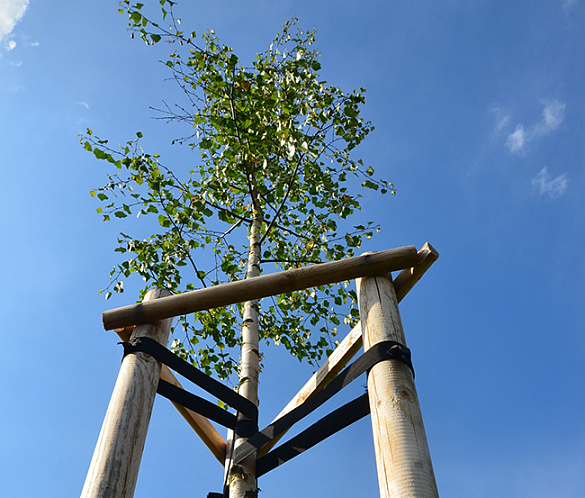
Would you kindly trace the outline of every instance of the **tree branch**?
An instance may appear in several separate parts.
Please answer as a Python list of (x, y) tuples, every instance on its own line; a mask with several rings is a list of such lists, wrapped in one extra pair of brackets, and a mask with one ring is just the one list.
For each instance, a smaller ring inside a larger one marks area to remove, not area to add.
[[(199, 271), (191, 256), (189, 251), (186, 251), (186, 255), (188, 259), (191, 263), (195, 272), (196, 276), (201, 282), (206, 289), (207, 286), (203, 278), (201, 278)], [(179, 235), (182, 239), (182, 227), (178, 227), (174, 219), (167, 215), (167, 217), (179, 233)], [(164, 201), (162, 196), (159, 191), (159, 201), (166, 214), (166, 209)]]

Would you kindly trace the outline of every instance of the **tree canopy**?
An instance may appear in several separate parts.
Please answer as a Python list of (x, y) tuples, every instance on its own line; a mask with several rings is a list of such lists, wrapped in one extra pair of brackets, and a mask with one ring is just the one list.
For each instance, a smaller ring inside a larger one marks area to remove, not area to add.
[[(156, 286), (177, 293), (253, 276), (275, 268), (282, 270), (348, 257), (379, 229), (376, 223), (350, 225), (351, 217), (360, 207), (360, 194), (352, 191), (355, 177), (367, 192), (396, 193), (392, 184), (375, 176), (374, 169), (353, 156), (354, 150), (374, 128), (360, 116), (365, 89), (347, 93), (321, 79), (319, 53), (314, 47), (316, 31), (299, 29), (296, 18), (285, 23), (270, 45), (250, 63), (244, 63), (231, 48), (221, 43), (212, 29), (200, 34), (182, 31), (180, 19), (175, 16), (173, 2), (161, 0), (162, 20), (157, 23), (143, 15), (143, 4), (121, 1), (121, 12), (128, 14), (130, 32), (150, 45), (168, 41), (174, 49), (164, 63), (183, 92), (183, 102), (161, 105), (159, 118), (186, 123), (188, 133), (173, 142), (199, 152), (197, 165), (166, 165), (162, 154), (148, 152), (142, 149), (143, 133), (117, 147), (88, 130), (81, 138), (84, 148), (113, 165), (106, 184), (90, 192), (104, 204), (96, 210), (107, 220), (135, 215), (157, 217), (158, 229), (144, 240), (121, 232), (116, 250), (124, 259), (112, 269), (106, 299), (114, 292), (123, 292), (123, 280), (137, 273), (146, 282), (143, 292)], [(294, 357), (314, 363), (333, 350), (338, 325), (357, 323), (356, 294), (347, 285), (339, 284), (279, 295), (258, 305), (259, 339), (283, 345)], [(203, 370), (224, 379), (238, 371), (243, 309), (241, 305), (210, 310), (181, 318), (171, 348)], [(213, 255), (213, 265), (204, 266), (203, 250)]]

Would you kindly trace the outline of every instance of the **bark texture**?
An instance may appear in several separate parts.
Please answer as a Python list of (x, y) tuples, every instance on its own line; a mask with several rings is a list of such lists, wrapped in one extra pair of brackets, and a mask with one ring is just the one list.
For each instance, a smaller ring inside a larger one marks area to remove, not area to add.
[[(242, 344), (239, 394), (259, 406), (258, 389), (260, 366), (259, 337), (259, 309), (257, 300), (244, 302), (243, 309)], [(257, 484), (255, 464), (257, 454), (253, 454), (238, 465), (232, 465), (228, 473), (230, 492), (230, 498), (251, 498), (257, 496)], [(262, 216), (256, 216), (251, 227), (249, 239), (250, 247), (246, 279), (254, 278), (260, 276), (260, 264), (261, 248), (260, 243)], [(235, 437), (234, 449), (238, 448), (251, 434), (240, 432), (237, 427)]]

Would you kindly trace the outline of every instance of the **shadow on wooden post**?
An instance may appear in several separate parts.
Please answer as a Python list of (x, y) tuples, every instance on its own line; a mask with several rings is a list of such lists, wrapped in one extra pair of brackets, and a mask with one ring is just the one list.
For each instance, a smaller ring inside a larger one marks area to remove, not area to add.
[[(123, 359), (119, 374), (96, 446), (84, 486), (80, 498), (131, 498), (134, 494), (137, 477), (161, 370), (161, 364), (149, 355), (139, 352), (127, 356)], [(141, 337), (150, 337), (166, 347), (172, 319), (168, 318), (155, 323), (137, 326), (132, 334), (132, 338)], [(143, 301), (147, 301), (170, 295), (169, 291), (151, 290)]]
[[(368, 376), (368, 389), (380, 492), (381, 498), (439, 498), (418, 399), (411, 370), (407, 365), (398, 360), (382, 361), (374, 366)], [(390, 276), (363, 277), (356, 280), (363, 338), (364, 352), (379, 342), (390, 340), (398, 342), (406, 346), (395, 290)]]

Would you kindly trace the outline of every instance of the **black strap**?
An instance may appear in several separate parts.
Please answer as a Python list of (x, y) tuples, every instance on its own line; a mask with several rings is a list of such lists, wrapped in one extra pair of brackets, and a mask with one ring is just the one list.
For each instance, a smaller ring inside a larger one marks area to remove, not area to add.
[(158, 393), (171, 401), (176, 403), (228, 428), (235, 429), (237, 421), (236, 416), (214, 404), (181, 388), (160, 379), (157, 391)]
[(258, 459), (256, 466), (256, 476), (260, 477), (317, 444), (342, 429), (366, 416), (370, 412), (369, 405), (368, 395), (367, 393), (346, 404), (324, 417), (304, 431), (280, 446)]
[[(219, 382), (208, 376), (177, 356), (154, 340), (146, 337), (139, 337), (128, 343), (123, 343), (125, 355), (137, 352), (143, 352), (150, 355), (239, 411), (238, 417), (203, 399), (160, 379), (157, 393), (222, 425), (235, 430), (237, 434), (249, 438), (234, 452), (233, 463), (239, 463), (275, 437), (284, 432), (297, 422), (309, 414), (358, 377), (379, 362), (394, 359), (406, 364), (414, 372), (409, 349), (394, 341), (384, 341), (373, 346), (343, 371), (325, 387), (292, 411), (277, 420), (261, 431), (257, 432), (258, 409), (255, 405)], [(257, 477), (264, 474), (308, 449), (350, 424), (360, 419), (370, 412), (366, 394), (343, 406), (326, 416), (292, 439), (260, 458), (257, 463)]]
[(258, 409), (253, 403), (221, 383), (202, 372), (164, 347), (155, 340), (145, 337), (133, 338), (129, 343), (122, 343), (124, 348), (124, 355), (130, 354), (136, 352), (143, 352), (148, 354), (177, 372), (206, 391), (224, 402), (246, 416), (249, 420), (258, 421)]
[(297, 422), (309, 414), (362, 374), (381, 361), (393, 359), (404, 363), (414, 372), (411, 361), (410, 349), (394, 341), (385, 341), (376, 344), (345, 369), (323, 389), (312, 396), (296, 408), (278, 419), (261, 431), (256, 433), (238, 447), (234, 454), (233, 460), (236, 464), (240, 463), (247, 457), (277, 436), (284, 432)]

